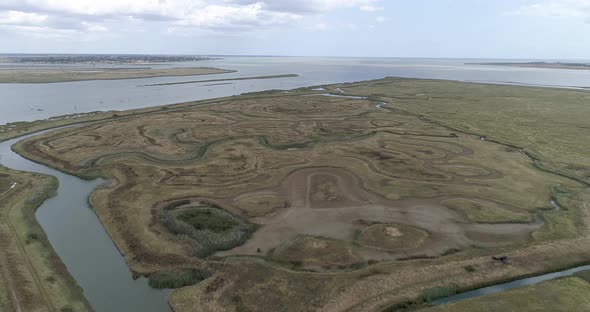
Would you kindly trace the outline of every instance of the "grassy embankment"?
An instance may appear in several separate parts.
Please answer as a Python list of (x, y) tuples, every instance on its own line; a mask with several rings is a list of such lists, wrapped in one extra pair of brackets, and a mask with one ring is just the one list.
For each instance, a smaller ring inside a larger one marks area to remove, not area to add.
[(0, 311), (90, 311), (91, 309), (83, 295), (82, 291), (67, 271), (64, 265), (54, 251), (43, 230), (36, 221), (34, 213), (38, 206), (45, 200), (53, 195), (57, 188), (57, 182), (54, 178), (43, 175), (16, 171), (0, 166), (0, 245), (0, 263), (2, 280), (0, 278)]

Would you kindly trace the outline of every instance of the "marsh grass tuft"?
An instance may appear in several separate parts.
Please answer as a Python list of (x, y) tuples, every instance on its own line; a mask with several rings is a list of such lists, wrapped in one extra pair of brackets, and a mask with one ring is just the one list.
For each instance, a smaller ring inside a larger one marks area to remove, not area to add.
[(201, 209), (197, 210), (191, 210), (180, 213), (177, 217), (178, 219), (191, 225), (197, 230), (209, 230), (215, 233), (223, 233), (231, 229), (237, 225), (237, 222), (220, 214), (216, 213), (209, 209)]
[(192, 268), (181, 268), (183, 269), (178, 269), (166, 271), (162, 271), (154, 274), (149, 277), (149, 282), (150, 287), (158, 289), (172, 289), (179, 288), (196, 284), (205, 279), (211, 276), (211, 273)]
[(438, 299), (450, 296), (456, 294), (456, 289), (451, 287), (445, 287), (439, 286), (437, 287), (431, 288), (424, 291), (421, 297), (422, 301), (429, 303), (437, 299)]
[(590, 270), (585, 270), (575, 273), (574, 275), (583, 279), (587, 281), (588, 282), (590, 282)]

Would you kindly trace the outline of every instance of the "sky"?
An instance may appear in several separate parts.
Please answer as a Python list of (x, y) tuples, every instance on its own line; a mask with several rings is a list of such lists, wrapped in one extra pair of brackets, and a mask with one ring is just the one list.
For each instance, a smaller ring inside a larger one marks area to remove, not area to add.
[(424, 57), (459, 58), (590, 59), (590, 0), (282, 0), (0, 0), (0, 53), (90, 53), (240, 55), (336, 56), (357, 57)]

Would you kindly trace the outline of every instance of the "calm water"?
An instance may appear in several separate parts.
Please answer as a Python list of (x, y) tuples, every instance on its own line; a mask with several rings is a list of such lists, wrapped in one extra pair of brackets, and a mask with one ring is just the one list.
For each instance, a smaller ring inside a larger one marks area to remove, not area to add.
[[(209, 76), (175, 77), (105, 81), (92, 81), (46, 84), (0, 84), (0, 124), (16, 121), (42, 119), (58, 115), (103, 110), (119, 110), (205, 99), (271, 89), (288, 89), (307, 86), (381, 78), (387, 76), (445, 79), (545, 85), (590, 87), (590, 71), (560, 70), (467, 65), (463, 62), (477, 62), (482, 60), (375, 59), (317, 58), (229, 57), (221, 60), (191, 63), (168, 64), (159, 66), (210, 66), (228, 69), (238, 69), (237, 73)], [(54, 175), (59, 179), (60, 185), (58, 196), (46, 201), (37, 212), (37, 218), (58, 254), (74, 277), (83, 288), (86, 296), (96, 311), (144, 311), (151, 312), (170, 311), (166, 301), (166, 292), (150, 289), (145, 279), (133, 280), (123, 258), (111, 240), (87, 202), (88, 196), (102, 181), (85, 181), (24, 159), (10, 150), (10, 146), (21, 138), (0, 143), (0, 163), (11, 168)], [(206, 86), (207, 83), (145, 87), (141, 85), (168, 82), (282, 74), (299, 73), (300, 77), (265, 80), (234, 81), (226, 85)]]
[[(315, 58), (293, 57), (228, 57), (221, 60), (160, 65), (160, 67), (207, 66), (239, 70), (235, 73), (206, 76), (172, 77), (102, 81), (92, 81), (44, 84), (0, 84), (0, 124), (14, 121), (42, 119), (58, 115), (103, 110), (119, 110), (213, 98), (255, 91), (274, 89), (288, 89), (306, 86), (382, 78), (386, 76), (445, 79), (472, 81), (506, 82), (545, 85), (590, 87), (590, 71), (523, 68), (473, 65), (464, 65), (465, 62), (480, 62), (485, 60), (406, 59), (380, 58)], [(194, 80), (284, 74), (299, 74), (299, 77), (264, 80), (234, 81), (227, 85), (205, 86), (209, 83), (143, 87), (146, 84)]]
[(167, 303), (166, 292), (149, 288), (146, 278), (134, 280), (122, 256), (104, 229), (93, 210), (88, 206), (88, 197), (93, 190), (101, 184), (102, 180), (86, 181), (25, 159), (10, 150), (10, 146), (25, 137), (0, 143), (0, 163), (10, 168), (55, 176), (59, 181), (58, 195), (48, 200), (37, 210), (36, 217), (57, 253), (67, 267), (70, 273), (84, 290), (85, 296), (96, 312), (127, 311), (166, 312), (170, 310)]

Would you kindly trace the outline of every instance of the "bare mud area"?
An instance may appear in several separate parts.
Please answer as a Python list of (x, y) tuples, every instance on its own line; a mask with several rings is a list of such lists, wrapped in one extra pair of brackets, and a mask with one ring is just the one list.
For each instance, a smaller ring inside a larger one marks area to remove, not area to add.
[[(359, 251), (365, 260), (388, 260), (414, 256), (438, 256), (450, 250), (461, 249), (471, 246), (498, 246), (515, 240), (520, 241), (526, 240), (531, 231), (539, 228), (541, 224), (518, 224), (514, 223), (498, 224), (478, 224), (470, 222), (463, 216), (439, 203), (440, 198), (391, 200), (365, 189), (353, 174), (341, 168), (320, 167), (297, 170), (290, 174), (280, 187), (257, 191), (253, 194), (263, 193), (283, 198), (291, 204), (268, 215), (249, 219), (261, 226), (245, 244), (230, 250), (216, 253), (221, 256), (249, 254), (253, 255), (270, 250), (301, 235), (316, 236), (347, 241), (355, 241), (355, 233), (372, 224), (401, 224), (421, 229), (428, 234), (417, 246), (394, 248), (361, 245)], [(240, 194), (240, 198), (251, 196), (249, 193)], [(490, 234), (500, 239), (489, 239)]]

